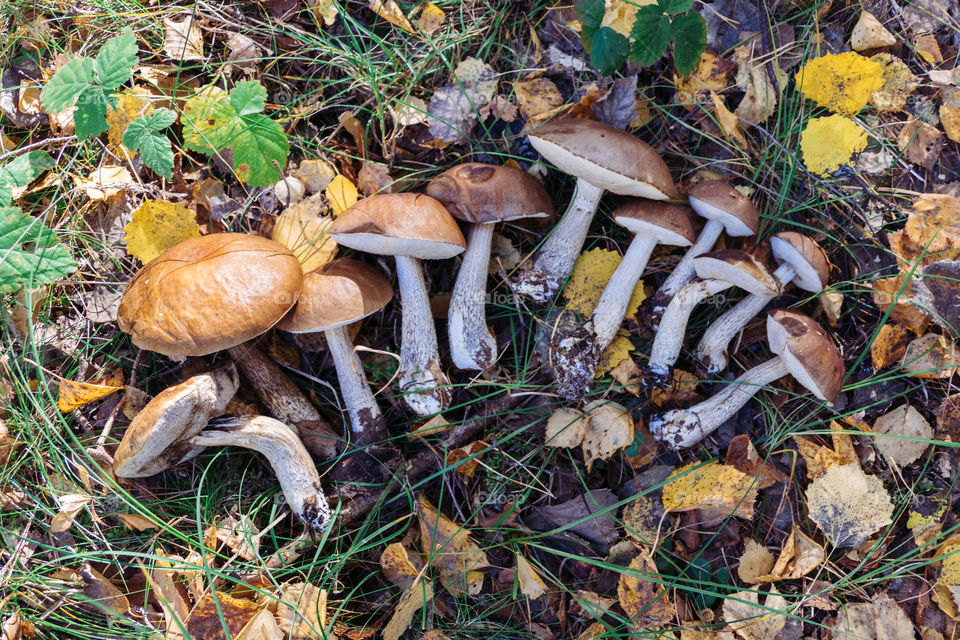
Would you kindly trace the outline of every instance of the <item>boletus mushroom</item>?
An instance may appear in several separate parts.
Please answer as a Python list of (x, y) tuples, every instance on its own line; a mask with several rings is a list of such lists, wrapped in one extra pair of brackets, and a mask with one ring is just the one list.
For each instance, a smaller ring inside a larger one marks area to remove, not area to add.
[(630, 133), (601, 122), (583, 119), (559, 119), (541, 125), (528, 136), (530, 143), (550, 163), (560, 170), (576, 178), (575, 194), (562, 218), (538, 250), (532, 262), (524, 264), (512, 287), (518, 293), (543, 303), (553, 298), (572, 270), (588, 232), (591, 221), (604, 192), (609, 191), (616, 194), (658, 200), (677, 198), (678, 193), (666, 164), (653, 148)]
[(654, 437), (673, 449), (688, 447), (699, 442), (729, 419), (761, 388), (789, 374), (821, 401), (832, 403), (840, 393), (844, 372), (843, 361), (834, 343), (820, 325), (806, 315), (782, 309), (770, 312), (767, 318), (767, 336), (773, 358), (747, 371), (714, 396), (689, 408), (670, 411), (651, 419), (649, 426)]
[(406, 403), (411, 410), (422, 416), (436, 414), (445, 408), (451, 396), (447, 379), (440, 366), (436, 333), (420, 259), (449, 259), (465, 250), (465, 241), (452, 215), (435, 199), (424, 194), (403, 193), (377, 195), (362, 199), (342, 213), (330, 227), (329, 234), (341, 245), (376, 255), (395, 257), (402, 310), (399, 384)]
[(465, 163), (444, 171), (427, 185), (427, 194), (441, 202), (453, 216), (470, 224), (467, 245), (452, 293), (448, 313), (448, 336), (451, 358), (455, 366), (463, 370), (484, 370), (496, 360), (497, 344), (486, 323), (486, 285), (493, 232), (497, 222), (553, 216), (554, 211), (550, 198), (543, 186), (524, 171), (508, 167), (476, 163)]
[(773, 236), (770, 241), (772, 252), (779, 266), (772, 274), (778, 286), (761, 295), (751, 293), (714, 321), (703, 335), (695, 352), (695, 357), (709, 374), (714, 374), (727, 368), (729, 343), (770, 301), (780, 295), (783, 288), (792, 282), (801, 289), (814, 293), (821, 292), (828, 283), (830, 266), (826, 254), (818, 244), (807, 236), (794, 232), (782, 232)]

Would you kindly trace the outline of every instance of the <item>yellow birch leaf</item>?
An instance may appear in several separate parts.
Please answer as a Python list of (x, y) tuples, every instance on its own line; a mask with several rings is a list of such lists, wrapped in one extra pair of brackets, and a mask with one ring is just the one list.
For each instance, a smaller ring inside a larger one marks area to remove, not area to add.
[(735, 65), (729, 61), (706, 50), (701, 56), (697, 69), (687, 77), (674, 76), (674, 81), (677, 92), (678, 102), (689, 110), (694, 108), (697, 103), (704, 102), (709, 94), (725, 90), (730, 84)]
[(516, 578), (518, 582), (520, 593), (528, 597), (532, 600), (536, 600), (543, 596), (549, 589), (533, 565), (518, 553), (515, 553), (516, 563)]
[(420, 14), (417, 19), (417, 23), (420, 28), (425, 34), (430, 35), (442, 27), (446, 17), (444, 11), (431, 2), (427, 2), (424, 6)]
[(803, 66), (796, 74), (796, 82), (801, 93), (821, 106), (846, 116), (853, 116), (867, 105), (872, 95), (883, 86), (885, 66), (882, 62), (853, 52), (847, 52), (840, 54), (829, 54), (813, 59)]
[(410, 583), (419, 575), (419, 571), (411, 560), (407, 550), (400, 542), (389, 544), (381, 554), (379, 561), (383, 572), (388, 581), (395, 585), (402, 586)]
[(147, 200), (133, 213), (132, 221), (124, 227), (127, 251), (131, 255), (139, 259), (145, 264), (162, 254), (166, 250), (186, 240), (200, 235), (195, 212), (182, 204), (166, 201), (155, 201)]
[(112, 150), (117, 151), (123, 148), (122, 141), (125, 132), (130, 123), (142, 116), (150, 115), (153, 111), (152, 104), (143, 96), (148, 96), (149, 92), (139, 87), (135, 87), (125, 90), (117, 95), (117, 108), (108, 105), (106, 117), (109, 126), (108, 133), (108, 142)]
[(843, 165), (849, 165), (854, 154), (859, 153), (867, 146), (867, 132), (850, 119), (839, 115), (828, 116), (810, 119), (800, 137), (800, 145), (805, 165), (812, 173), (822, 176), (828, 176)]
[(706, 464), (695, 462), (676, 470), (667, 478), (662, 495), (663, 504), (667, 511), (688, 511), (694, 509), (706, 509), (726, 515), (733, 515), (748, 519), (752, 518), (759, 485), (755, 476), (746, 474), (731, 466), (714, 461)]
[(287, 208), (277, 219), (271, 237), (275, 241), (287, 247), (296, 256), (302, 267), (304, 274), (314, 271), (332, 260), (336, 254), (339, 245), (325, 232), (332, 222), (332, 217), (319, 214), (323, 206), (320, 194), (316, 194)]
[[(607, 283), (622, 259), (618, 252), (597, 248), (585, 252), (581, 255), (567, 285), (562, 292), (567, 301), (566, 308), (575, 311), (585, 318), (592, 314)], [(636, 285), (624, 317), (632, 318), (645, 297), (643, 284), (641, 280)]]
[(331, 206), (334, 216), (337, 216), (358, 201), (358, 189), (351, 181), (339, 173), (330, 183), (327, 187), (325, 194)]
[(369, 4), (370, 9), (380, 17), (392, 24), (412, 34), (414, 30), (412, 26), (395, 0), (372, 0)]
[(634, 350), (634, 346), (626, 336), (622, 329), (602, 354), (595, 377), (599, 378), (606, 374), (618, 366), (624, 361), (630, 358), (630, 353)]
[(76, 382), (64, 379), (59, 382), (58, 409), (65, 413), (108, 396), (124, 388), (122, 374), (118, 370), (102, 380), (90, 383)]
[(664, 586), (658, 582), (660, 578), (655, 564), (652, 559), (645, 551), (632, 560), (628, 568), (620, 575), (617, 594), (620, 605), (637, 627), (647, 629), (657, 629), (672, 622), (675, 612), (674, 607)]
[(587, 471), (591, 470), (593, 463), (597, 460), (604, 460), (609, 458), (617, 452), (632, 443), (634, 439), (634, 423), (629, 411), (621, 405), (612, 401), (596, 400), (585, 405), (584, 412), (588, 420), (588, 426), (583, 435), (582, 449)]
[(413, 622), (415, 614), (427, 604), (433, 600), (434, 592), (429, 580), (418, 580), (409, 586), (402, 596), (394, 614), (384, 627), (382, 631), (383, 640), (398, 640)]

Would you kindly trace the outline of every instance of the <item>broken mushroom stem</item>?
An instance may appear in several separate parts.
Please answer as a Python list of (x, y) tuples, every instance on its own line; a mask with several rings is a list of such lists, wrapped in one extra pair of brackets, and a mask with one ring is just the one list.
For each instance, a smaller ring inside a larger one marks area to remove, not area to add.
[(328, 349), (337, 372), (341, 394), (348, 414), (352, 431), (356, 434), (358, 440), (366, 444), (385, 439), (388, 436), (383, 418), (379, 410), (377, 403), (364, 374), (362, 364), (350, 339), (348, 325), (330, 328), (324, 331)]
[(468, 242), (451, 296), (448, 318), (448, 333), (451, 355), (455, 365), (461, 369), (484, 369), (495, 361), (497, 348), (496, 341), (486, 325), (486, 287), (494, 227), (493, 223), (472, 225), (469, 232)]
[(331, 511), (321, 486), (319, 475), (302, 441), (283, 422), (264, 416), (238, 416), (212, 420), (200, 433), (189, 440), (190, 444), (203, 447), (236, 446), (254, 450), (265, 456), (275, 472), (286, 500), (297, 517), (303, 521), (312, 535), (320, 534), (328, 528), (332, 517)]

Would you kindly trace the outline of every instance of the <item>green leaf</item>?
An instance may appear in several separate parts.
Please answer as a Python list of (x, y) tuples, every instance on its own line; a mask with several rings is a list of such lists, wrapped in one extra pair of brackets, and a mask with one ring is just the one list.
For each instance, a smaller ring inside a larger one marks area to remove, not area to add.
[(109, 40), (104, 44), (94, 62), (93, 67), (98, 84), (109, 90), (116, 89), (131, 77), (132, 68), (137, 62), (138, 45), (131, 30), (127, 27), (122, 34)]
[(229, 146), (236, 135), (236, 113), (229, 101), (228, 94), (220, 88), (211, 85), (200, 90), (193, 96), (187, 99), (183, 111), (183, 128), (184, 148), (206, 154), (212, 154)]
[(672, 28), (674, 43), (674, 64), (679, 74), (683, 76), (688, 76), (697, 68), (701, 57), (706, 48), (707, 38), (705, 21), (700, 14), (693, 13), (673, 17)]
[(159, 132), (174, 123), (176, 115), (172, 110), (160, 108), (149, 116), (140, 117), (128, 125), (123, 138), (123, 144), (131, 150), (139, 151), (145, 165), (160, 175), (168, 179), (172, 178), (172, 171), (174, 160), (174, 156), (169, 138)]
[(230, 103), (237, 115), (242, 116), (264, 112), (267, 95), (265, 88), (256, 81), (245, 81), (237, 84), (235, 88), (230, 92)]
[(581, 21), (581, 38), (585, 49), (589, 51), (592, 47), (592, 43), (594, 36), (601, 25), (605, 12), (605, 4), (604, 0), (576, 0), (575, 5), (575, 10)]
[(238, 177), (242, 182), (254, 186), (268, 186), (275, 183), (282, 177), (280, 171), (285, 167), (289, 146), (286, 134), (279, 123), (262, 114), (253, 114), (242, 117), (243, 127), (232, 145), (234, 167)]
[(74, 113), (75, 134), (80, 138), (95, 137), (106, 131), (109, 127), (106, 117), (108, 98), (103, 88), (96, 85), (92, 85), (82, 92), (77, 101), (77, 109)]
[(650, 66), (665, 55), (671, 37), (671, 24), (669, 19), (657, 5), (648, 5), (642, 7), (637, 11), (631, 31), (633, 42), (631, 49), (631, 61), (640, 66)]
[(16, 291), (25, 285), (31, 287), (48, 284), (77, 270), (77, 264), (72, 258), (68, 249), (57, 242), (56, 235), (39, 220), (23, 213), (18, 209), (11, 207), (0, 208), (0, 293), (10, 293)]
[(160, 107), (156, 109), (152, 114), (146, 117), (151, 130), (158, 132), (170, 126), (176, 121), (177, 117), (176, 113), (169, 109)]
[(670, 15), (674, 15), (689, 12), (693, 7), (693, 0), (657, 0), (657, 2), (662, 11)]
[(55, 166), (55, 161), (49, 154), (43, 151), (35, 150), (19, 156), (0, 169), (0, 207), (6, 207), (11, 203), (14, 188), (27, 186), (45, 170)]
[(48, 113), (58, 113), (67, 109), (72, 106), (78, 98), (94, 82), (93, 61), (86, 58), (78, 58), (69, 61), (46, 83), (41, 92), (41, 102)]
[(629, 49), (629, 42), (626, 37), (609, 27), (602, 27), (594, 34), (590, 49), (590, 63), (603, 75), (611, 75), (625, 63)]

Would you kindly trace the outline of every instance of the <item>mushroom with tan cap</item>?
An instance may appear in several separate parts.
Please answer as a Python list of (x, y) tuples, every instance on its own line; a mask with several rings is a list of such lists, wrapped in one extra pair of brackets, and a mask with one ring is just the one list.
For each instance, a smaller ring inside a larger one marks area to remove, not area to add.
[(620, 263), (608, 282), (592, 315), (584, 326), (555, 340), (555, 347), (552, 359), (557, 374), (558, 392), (568, 400), (578, 402), (583, 399), (596, 372), (601, 354), (613, 340), (621, 325), (634, 289), (641, 277), (654, 248), (659, 244), (689, 247), (696, 238), (687, 207), (649, 200), (634, 200), (623, 205), (613, 212), (614, 221), (634, 234), (634, 238)]
[(705, 299), (732, 287), (739, 287), (751, 293), (762, 295), (772, 289), (779, 289), (779, 284), (767, 268), (746, 252), (735, 250), (721, 250), (700, 255), (693, 259), (697, 279), (684, 286), (668, 304), (655, 337), (646, 371), (648, 383), (654, 386), (660, 386), (668, 380), (671, 368), (679, 356), (689, 318), (694, 308)]
[(738, 332), (773, 299), (780, 295), (783, 287), (792, 282), (800, 288), (813, 293), (821, 292), (829, 281), (829, 262), (823, 249), (811, 238), (795, 232), (782, 232), (773, 236), (770, 241), (774, 257), (779, 265), (773, 276), (779, 286), (762, 295), (751, 293), (712, 323), (703, 336), (695, 352), (695, 357), (704, 367), (708, 373), (715, 374), (727, 367), (729, 345)]
[(581, 119), (560, 119), (541, 125), (528, 136), (530, 143), (549, 162), (560, 170), (576, 178), (575, 194), (562, 218), (539, 249), (532, 263), (526, 264), (512, 286), (514, 291), (543, 303), (554, 297), (563, 282), (571, 272), (586, 238), (592, 218), (605, 191), (621, 195), (634, 196), (655, 200), (664, 200), (679, 197), (666, 163), (653, 148), (630, 133), (597, 121)]
[(522, 170), (479, 163), (465, 163), (444, 171), (427, 185), (427, 194), (441, 202), (454, 217), (471, 224), (467, 245), (452, 293), (448, 313), (448, 337), (452, 361), (461, 370), (482, 370), (494, 363), (497, 353), (496, 340), (487, 327), (485, 309), (488, 268), (494, 227), (497, 222), (552, 216), (554, 212), (550, 197), (539, 182)]
[(786, 310), (774, 310), (767, 316), (767, 331), (770, 348), (775, 357), (747, 371), (711, 398), (689, 408), (670, 411), (651, 419), (649, 426), (654, 437), (673, 449), (688, 447), (699, 442), (733, 416), (759, 389), (789, 374), (819, 399), (832, 403), (840, 393), (844, 372), (843, 361), (834, 343), (820, 325), (806, 315)]
[(350, 325), (380, 310), (392, 299), (393, 291), (389, 281), (377, 269), (357, 260), (342, 258), (328, 263), (317, 270), (305, 275), (301, 295), (295, 308), (276, 325), (278, 329), (293, 333), (323, 332), (338, 375), (340, 389), (356, 441), (362, 445), (383, 441), (389, 437), (384, 420), (369, 386), (349, 335)]
[(693, 259), (698, 256), (711, 250), (722, 232), (726, 231), (727, 235), (737, 237), (753, 236), (757, 233), (759, 226), (759, 218), (757, 210), (751, 200), (725, 181), (717, 180), (710, 180), (695, 184), (688, 192), (690, 205), (696, 213), (707, 220), (696, 241), (687, 251), (681, 260), (662, 284), (653, 299), (652, 323), (655, 328), (670, 301), (680, 290), (684, 286), (696, 277)]
[(440, 366), (436, 333), (423, 274), (419, 259), (449, 259), (465, 250), (465, 241), (455, 221), (447, 210), (434, 198), (421, 194), (404, 193), (377, 195), (362, 199), (342, 213), (330, 227), (329, 234), (341, 245), (376, 255), (395, 256), (402, 311), (399, 384), (406, 403), (416, 414), (424, 416), (439, 413), (451, 399), (447, 379)]

